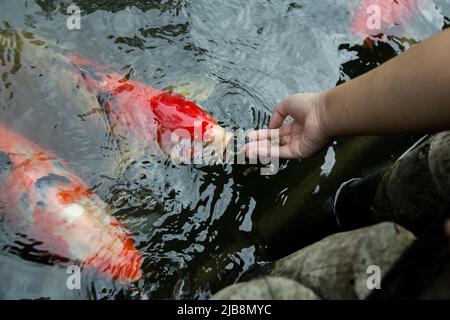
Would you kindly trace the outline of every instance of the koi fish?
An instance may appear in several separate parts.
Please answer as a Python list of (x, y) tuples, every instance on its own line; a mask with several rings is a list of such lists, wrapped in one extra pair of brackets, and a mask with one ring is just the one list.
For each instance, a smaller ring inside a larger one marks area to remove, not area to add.
[(173, 140), (174, 134), (185, 140), (202, 143), (204, 147), (213, 147), (217, 153), (223, 152), (233, 135), (223, 128), (206, 112), (196, 104), (188, 100), (182, 95), (162, 90), (158, 90), (138, 81), (131, 80), (115, 72), (107, 67), (98, 65), (91, 60), (71, 54), (67, 57), (74, 65), (81, 81), (92, 93), (96, 95), (112, 126), (118, 135), (137, 139), (143, 147), (153, 140), (157, 141), (159, 146), (164, 153), (169, 156), (175, 143)]
[(364, 44), (369, 47), (374, 43), (371, 37), (381, 38), (388, 32), (391, 27), (398, 25), (410, 18), (413, 9), (416, 8), (419, 0), (362, 0), (354, 16), (350, 27), (351, 31), (364, 40)]
[(12, 131), (0, 124), (0, 201), (3, 205), (6, 218), (20, 231), (27, 230), (26, 235), (43, 244), (39, 248), (57, 257), (80, 261), (98, 271), (119, 280), (130, 282), (138, 280), (141, 276), (141, 256), (134, 246), (133, 241), (127, 230), (110, 213), (106, 205), (85, 185), (81, 179), (69, 171), (66, 164), (51, 153), (44, 150), (24, 137)]

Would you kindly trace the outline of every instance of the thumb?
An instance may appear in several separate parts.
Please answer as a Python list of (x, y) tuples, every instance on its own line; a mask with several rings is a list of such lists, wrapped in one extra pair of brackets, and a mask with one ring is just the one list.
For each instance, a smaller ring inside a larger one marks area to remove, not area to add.
[(269, 124), (269, 129), (275, 129), (281, 126), (285, 119), (289, 114), (288, 115), (289, 100), (285, 99), (276, 106), (272, 114), (272, 117)]

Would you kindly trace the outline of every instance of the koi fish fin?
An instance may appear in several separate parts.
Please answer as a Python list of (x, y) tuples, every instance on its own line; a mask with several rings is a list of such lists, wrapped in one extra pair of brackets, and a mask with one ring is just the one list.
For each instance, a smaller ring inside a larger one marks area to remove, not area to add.
[(6, 68), (8, 73), (14, 74), (18, 72), (21, 67), (21, 53), (23, 45), (23, 41), (18, 33), (11, 29), (0, 29), (0, 70)]
[(170, 86), (163, 89), (165, 91), (172, 91), (182, 95), (187, 99), (198, 103), (207, 100), (215, 90), (216, 83), (215, 83), (209, 79), (206, 82), (206, 79), (202, 79), (194, 80), (190, 79), (186, 81), (178, 81)]
[(89, 68), (93, 68), (94, 70), (101, 71), (105, 73), (114, 73), (114, 70), (107, 66), (98, 64), (94, 61), (88, 58), (82, 57), (72, 53), (67, 55), (67, 59), (72, 63), (80, 67)]

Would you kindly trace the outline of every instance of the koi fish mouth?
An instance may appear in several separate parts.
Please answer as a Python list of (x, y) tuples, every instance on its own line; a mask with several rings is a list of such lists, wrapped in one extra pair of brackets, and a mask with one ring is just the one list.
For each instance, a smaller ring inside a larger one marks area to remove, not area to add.
[(189, 136), (182, 138), (174, 133), (176, 142), (168, 145), (166, 149), (164, 148), (165, 144), (163, 143), (162, 145), (164, 153), (175, 163), (180, 164), (191, 164), (193, 160), (195, 164), (203, 164), (207, 165), (220, 164), (224, 162), (227, 151), (234, 135), (217, 124), (215, 124), (208, 127), (204, 132), (201, 138), (200, 137), (191, 139)]
[(233, 137), (233, 134), (225, 129), (218, 125), (216, 125), (205, 133), (204, 142), (204, 147), (208, 152), (210, 149), (214, 149), (218, 155), (222, 155), (226, 150), (230, 142)]

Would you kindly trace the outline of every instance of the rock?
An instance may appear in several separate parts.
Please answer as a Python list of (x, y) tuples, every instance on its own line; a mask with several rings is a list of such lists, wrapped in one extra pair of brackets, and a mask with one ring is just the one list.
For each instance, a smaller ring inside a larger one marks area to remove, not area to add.
[(401, 157), (394, 163), (363, 179), (354, 180), (342, 186), (335, 202), (335, 212), (343, 228), (348, 230), (384, 221), (392, 221), (399, 224), (418, 235), (424, 231), (436, 217), (450, 209), (450, 130), (432, 136), (424, 141)]
[(383, 279), (381, 284), (382, 290), (374, 290), (366, 299), (373, 300), (390, 300), (394, 299), (411, 300), (425, 299), (440, 300), (446, 300), (450, 299), (450, 288), (448, 284), (450, 283), (450, 235), (448, 214), (437, 218), (418, 238), (405, 252), (399, 260)]
[(311, 289), (320, 297), (324, 299), (364, 299), (370, 292), (367, 285), (367, 280), (374, 273), (368, 273), (368, 267), (372, 265), (379, 266), (382, 278), (404, 251), (415, 239), (414, 235), (405, 229), (392, 223), (382, 223), (377, 225), (343, 233), (334, 234), (322, 240), (276, 262), (270, 276), (280, 276), (295, 280)]
[(309, 289), (295, 281), (280, 277), (265, 277), (263, 278), (257, 279), (247, 282), (235, 284), (225, 288), (215, 294), (211, 299), (214, 300), (315, 300), (319, 299), (317, 295), (310, 289)]

